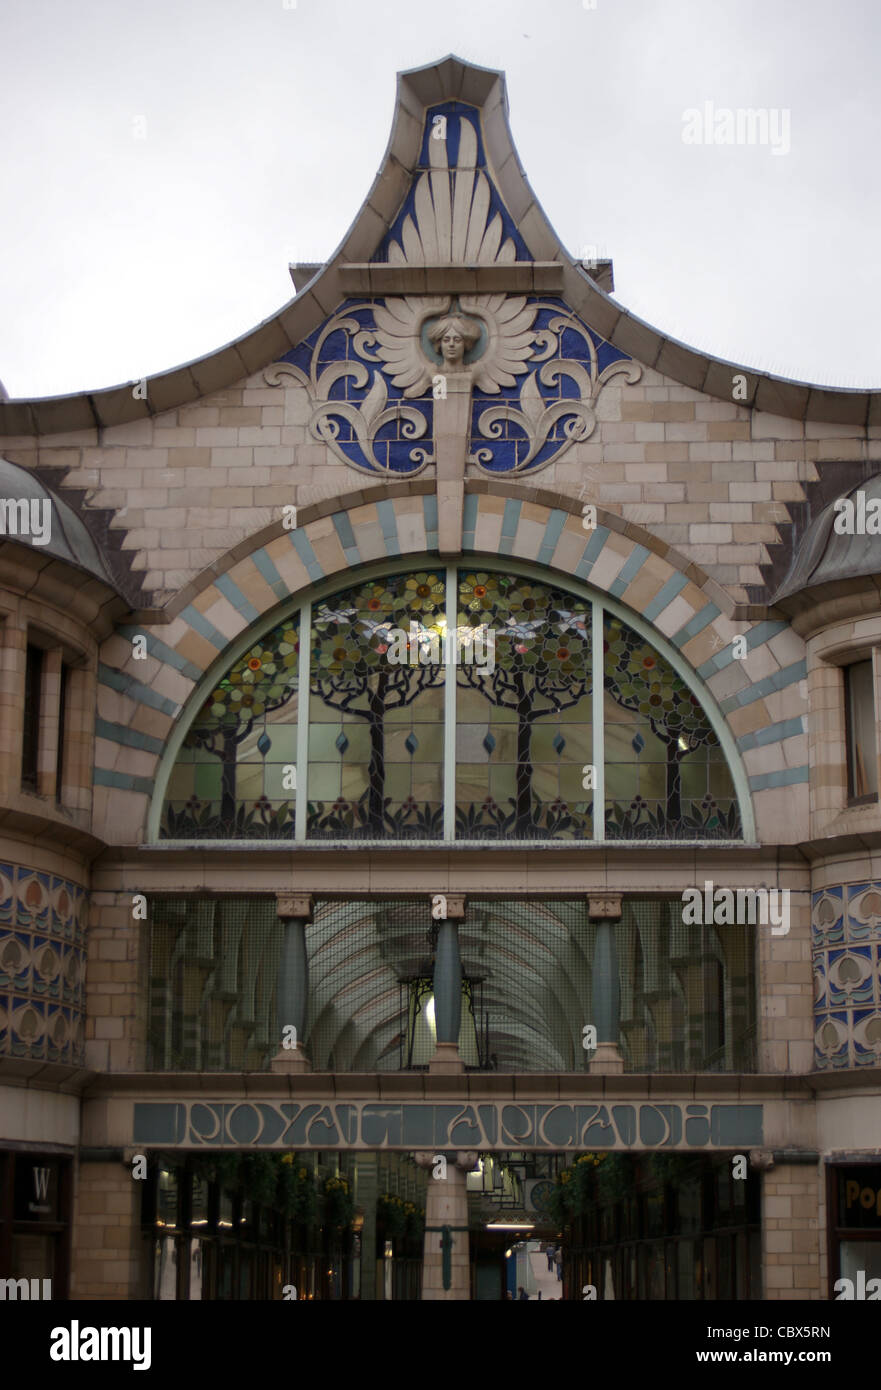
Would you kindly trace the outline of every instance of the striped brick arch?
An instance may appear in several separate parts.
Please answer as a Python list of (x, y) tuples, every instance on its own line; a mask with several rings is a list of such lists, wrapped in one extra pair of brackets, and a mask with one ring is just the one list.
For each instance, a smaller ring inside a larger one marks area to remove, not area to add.
[[(297, 528), (288, 531), (278, 522), (237, 547), (178, 595), (166, 611), (141, 613), (132, 626), (121, 626), (101, 650), (95, 775), (96, 829), (111, 843), (143, 841), (158, 767), (167, 739), (205, 675), (249, 629), (315, 585), (338, 576), (342, 587), (360, 566), (437, 554), (437, 499), (429, 480), (376, 487), (300, 510)], [(476, 481), (467, 484), (463, 520), (463, 557), (508, 558), (549, 570), (558, 581), (578, 580), (626, 605), (678, 652), (714, 696), (736, 742), (748, 779), (760, 835), (763, 813), (779, 815), (781, 787), (788, 797), (808, 795), (807, 741), (803, 718), (785, 714), (783, 690), (807, 678), (802, 640), (784, 622), (737, 620), (727, 592), (688, 560), (641, 528), (597, 507), (597, 529), (585, 531), (579, 506), (569, 498), (501, 483)], [(134, 659), (131, 639), (140, 633), (147, 637), (147, 659)], [(747, 659), (734, 659), (731, 640), (738, 633), (746, 637)], [(806, 685), (799, 691), (806, 714)]]

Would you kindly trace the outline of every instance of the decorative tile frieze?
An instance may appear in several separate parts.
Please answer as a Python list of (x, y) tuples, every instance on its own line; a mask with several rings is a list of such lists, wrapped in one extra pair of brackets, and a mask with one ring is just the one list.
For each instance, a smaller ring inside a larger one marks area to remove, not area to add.
[(827, 888), (812, 894), (812, 946), (815, 989), (815, 1069), (832, 1070), (881, 1065), (881, 884), (865, 882)]
[(61, 878), (18, 865), (0, 864), (0, 1056), (81, 1064), (83, 1059), (86, 940), (85, 923), (86, 892), (81, 886)]

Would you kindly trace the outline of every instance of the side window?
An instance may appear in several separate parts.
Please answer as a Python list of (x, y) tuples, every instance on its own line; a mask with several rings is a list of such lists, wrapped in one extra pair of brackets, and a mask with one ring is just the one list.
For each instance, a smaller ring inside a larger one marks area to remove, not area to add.
[(42, 675), (44, 654), (41, 649), (29, 643), (26, 651), (25, 696), (21, 782), (23, 789), (36, 792), (38, 783), (38, 765)]
[(848, 771), (848, 798), (850, 803), (877, 800), (878, 790), (873, 668), (871, 659), (851, 664), (845, 668), (845, 704)]
[(60, 805), (63, 801), (63, 780), (65, 772), (69, 697), (70, 677), (71, 673), (68, 665), (62, 661), (60, 669), (57, 746), (55, 800)]

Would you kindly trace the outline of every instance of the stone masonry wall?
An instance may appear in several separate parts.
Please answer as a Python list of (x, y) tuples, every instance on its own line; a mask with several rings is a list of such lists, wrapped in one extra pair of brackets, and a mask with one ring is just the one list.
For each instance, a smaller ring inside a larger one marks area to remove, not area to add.
[[(297, 382), (268, 388), (261, 372), (231, 388), (147, 420), (97, 431), (43, 437), (23, 436), (2, 441), (4, 456), (25, 467), (47, 469), (59, 486), (83, 490), (86, 507), (113, 509), (112, 528), (124, 531), (123, 549), (132, 554), (133, 578), (144, 587), (146, 604), (159, 606), (239, 542), (279, 518), (283, 504), (305, 505), (332, 496), (343, 496), (376, 479), (346, 465), (307, 433), (311, 406), (306, 392)], [(804, 500), (804, 482), (815, 480), (824, 460), (881, 459), (881, 428), (798, 422), (711, 398), (645, 367), (637, 385), (609, 383), (598, 397), (598, 424), (588, 441), (574, 444), (559, 462), (517, 483), (560, 491), (582, 501), (596, 501), (675, 547), (729, 589), (734, 600), (745, 600), (745, 585), (762, 583), (761, 565), (790, 515), (786, 505)]]
[(822, 1197), (822, 1166), (781, 1164), (764, 1173), (762, 1205), (762, 1225), (764, 1298), (771, 1301), (821, 1298), (825, 1282), (824, 1215), (820, 1208)]
[(78, 1165), (74, 1206), (73, 1246), (70, 1298), (123, 1301), (145, 1297), (147, 1292), (142, 1286), (143, 1257), (140, 1224), (141, 1185), (131, 1177), (131, 1167), (118, 1161), (104, 1162), (83, 1161)]

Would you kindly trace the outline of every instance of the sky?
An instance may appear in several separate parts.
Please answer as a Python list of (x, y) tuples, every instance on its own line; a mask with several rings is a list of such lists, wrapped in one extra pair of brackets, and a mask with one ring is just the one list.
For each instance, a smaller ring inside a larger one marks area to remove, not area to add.
[[(355, 219), (384, 155), (394, 113), (396, 72), (436, 61), (448, 54), (507, 73), (512, 134), (528, 180), (567, 250), (613, 258), (616, 300), (670, 338), (746, 366), (824, 385), (881, 388), (878, 149), (881, 135), (881, 5), (871, 0), (594, 0), (132, 0), (3, 0), (3, 82), (0, 88), (0, 376), (12, 398), (99, 389), (158, 373), (212, 352), (273, 314), (293, 296), (288, 262), (328, 260)], [(722, 143), (745, 110), (764, 111), (764, 141)]]

